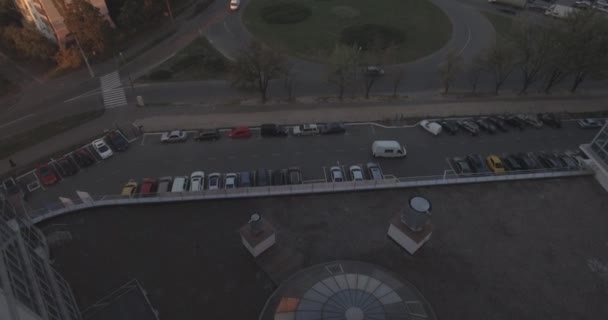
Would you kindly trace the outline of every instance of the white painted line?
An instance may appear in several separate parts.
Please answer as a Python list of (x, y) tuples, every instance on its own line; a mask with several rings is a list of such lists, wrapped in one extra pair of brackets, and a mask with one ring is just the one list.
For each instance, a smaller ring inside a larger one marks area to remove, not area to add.
[(76, 96), (70, 99), (64, 101), (64, 103), (70, 102), (76, 100), (91, 96), (101, 93), (101, 88), (97, 88)]
[(145, 141), (146, 134), (142, 135), (142, 140), (140, 144), (142, 147), (144, 145)]
[(34, 114), (31, 114), (24, 116), (20, 118), (4, 124), (0, 125), (0, 128), (3, 128), (9, 126), (18, 122), (34, 116), (36, 115)]
[(471, 30), (468, 24), (467, 25), (467, 40), (464, 45), (458, 53), (459, 56), (464, 50), (465, 50), (469, 43), (471, 39)]
[(322, 167), (323, 171), (324, 178), (325, 180), (323, 181), (329, 181), (327, 180), (326, 167)]
[(277, 153), (273, 153), (272, 156), (279, 156), (281, 155)]

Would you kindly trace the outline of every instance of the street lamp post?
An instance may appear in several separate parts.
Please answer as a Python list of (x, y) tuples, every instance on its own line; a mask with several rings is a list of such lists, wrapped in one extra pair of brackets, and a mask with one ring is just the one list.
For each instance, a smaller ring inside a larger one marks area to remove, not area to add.
[(83, 58), (84, 61), (90, 74), (91, 78), (95, 78), (95, 75), (90, 65), (87, 57), (83, 50), (77, 37), (75, 34), (71, 34), (73, 35), (78, 47), (80, 53)]

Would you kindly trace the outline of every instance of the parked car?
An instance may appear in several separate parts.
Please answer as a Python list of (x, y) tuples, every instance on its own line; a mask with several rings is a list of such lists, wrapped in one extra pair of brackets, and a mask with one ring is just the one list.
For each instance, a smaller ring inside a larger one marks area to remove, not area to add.
[(208, 177), (208, 190), (217, 190), (221, 188), (221, 184), (222, 178), (220, 173), (211, 173)]
[(138, 193), (139, 195), (144, 197), (147, 196), (151, 196), (155, 194), (157, 192), (158, 188), (158, 180), (157, 180), (153, 178), (144, 178), (141, 183), (140, 186)]
[(363, 172), (361, 167), (356, 165), (352, 165), (349, 169), (352, 181), (361, 181), (365, 180), (364, 177)]
[(598, 128), (602, 127), (603, 123), (602, 121), (598, 119), (586, 118), (587, 119), (582, 119), (578, 121), (578, 124), (580, 128), (586, 128), (584, 129), (594, 128)]
[(135, 194), (137, 190), (138, 184), (135, 180), (131, 179), (123, 186), (121, 194), (122, 196), (126, 196), (133, 197)]
[(293, 127), (293, 134), (296, 136), (303, 136), (314, 135), (319, 134), (319, 129), (317, 125), (315, 124), (305, 124)]
[(471, 169), (476, 173), (481, 173), (479, 174), (488, 173), (489, 171), (487, 167), (486, 167), (484, 159), (481, 155), (477, 154), (471, 154), (466, 157), (466, 159), (468, 162)]
[(579, 168), (579, 164), (577, 160), (575, 158), (565, 154), (555, 154), (556, 157), (561, 160), (561, 161), (565, 166), (565, 168), (573, 170)]
[(56, 166), (58, 170), (62, 177), (72, 176), (78, 173), (78, 167), (72, 161), (69, 157), (64, 157), (56, 161)]
[(381, 76), (385, 74), (385, 70), (379, 66), (373, 65), (368, 65), (370, 66), (366, 66), (363, 71), (364, 75), (369, 76)]
[(325, 125), (321, 126), (320, 131), (321, 134), (342, 134), (346, 132), (345, 126), (341, 123), (333, 122), (335, 123), (329, 123)]
[(173, 130), (175, 131), (166, 132), (161, 135), (161, 142), (166, 143), (184, 142), (187, 140), (188, 136), (186, 132), (182, 130)]
[(564, 164), (558, 159), (554, 156), (550, 154), (546, 153), (540, 153), (536, 156), (539, 162), (544, 168), (551, 169), (560, 169), (566, 166)]
[(230, 0), (229, 5), (230, 10), (233, 11), (237, 11), (240, 7), (240, 0)]
[(181, 193), (189, 190), (189, 177), (187, 176), (178, 176), (174, 177), (173, 182), (171, 188), (171, 192), (174, 193)]
[(8, 194), (17, 194), (23, 191), (21, 189), (19, 186), (12, 177), (9, 177), (2, 182), (2, 185)]
[(159, 194), (166, 193), (170, 192), (170, 191), (172, 187), (173, 177), (169, 176), (167, 176), (159, 178), (158, 183), (158, 187), (157, 191)]
[(479, 127), (477, 124), (470, 120), (463, 120), (457, 122), (460, 127), (471, 134), (471, 135), (476, 136), (479, 132)]
[(251, 173), (248, 171), (238, 172), (238, 177), (237, 181), (238, 183), (238, 187), (251, 187), (253, 186), (253, 182), (251, 177)]
[(499, 130), (503, 132), (507, 132), (508, 130), (506, 122), (504, 120), (497, 117), (486, 117), (488, 118), (484, 118), (491, 123)]
[(228, 132), (228, 137), (235, 139), (247, 138), (251, 137), (251, 132), (249, 128), (247, 127), (236, 127)]
[(42, 185), (48, 186), (56, 183), (59, 181), (59, 177), (55, 171), (49, 166), (49, 165), (46, 164), (39, 166), (36, 171), (36, 173)]
[(489, 170), (494, 173), (504, 173), (505, 171), (504, 165), (499, 157), (495, 155), (491, 155), (486, 158), (486, 163)]
[(523, 130), (525, 127), (526, 125), (527, 124), (516, 117), (511, 115), (506, 115), (508, 116), (499, 116), (498, 118), (503, 120), (510, 126), (514, 128), (519, 128), (517, 129)]
[(113, 152), (112, 151), (102, 139), (98, 139), (94, 141), (93, 140), (92, 145), (96, 151), (102, 159), (106, 159), (112, 156)]
[(534, 170), (539, 168), (539, 165), (535, 157), (525, 153), (518, 153), (514, 155), (516, 159), (524, 170)]
[(430, 133), (436, 136), (436, 135), (440, 134), (442, 130), (442, 126), (439, 124), (438, 123), (427, 120), (424, 120), (420, 121), (420, 126)]
[(525, 114), (519, 114), (518, 113), (517, 118), (529, 125), (537, 129), (542, 127), (544, 125), (543, 124), (535, 115)]
[(554, 114), (550, 113), (541, 113), (543, 114), (538, 114), (538, 118), (544, 123), (549, 126), (553, 128), (561, 128), (561, 122), (559, 118)]
[(110, 145), (113, 150), (116, 151), (120, 152), (125, 151), (129, 148), (129, 142), (117, 131), (112, 131), (106, 135), (106, 140)]
[(282, 170), (278, 169), (280, 170), (273, 170), (269, 171), (271, 179), (271, 184), (274, 185), (282, 185), (286, 184), (286, 175), (287, 171), (286, 170)]
[(288, 135), (288, 130), (286, 127), (277, 125), (275, 124), (262, 124), (260, 128), (262, 138), (263, 137), (284, 137)]
[(330, 168), (330, 174), (332, 182), (343, 182), (344, 180), (343, 174), (341, 168), (337, 166), (334, 166)]
[(255, 182), (254, 182), (256, 186), (267, 186), (269, 185), (268, 170), (264, 169), (259, 169), (255, 171), (255, 179), (254, 177)]
[(519, 162), (515, 156), (511, 155), (504, 155), (501, 159), (504, 166), (506, 170), (511, 171), (521, 171), (524, 169)]
[(484, 131), (491, 134), (495, 134), (497, 130), (497, 128), (489, 121), (485, 119), (481, 118), (475, 121), (483, 131)]
[(474, 172), (466, 158), (460, 157), (455, 157), (449, 160), (454, 170), (457, 174), (468, 175), (472, 174)]
[(287, 175), (289, 183), (290, 184), (303, 184), (301, 171), (299, 167), (290, 167), (287, 171)]
[(238, 177), (236, 173), (229, 173), (225, 175), (224, 184), (224, 189), (235, 189), (237, 186), (238, 180), (237, 182)]
[(194, 192), (202, 191), (204, 189), (205, 183), (205, 173), (202, 171), (196, 171), (191, 173), (190, 178), (190, 184), (189, 191)]
[(381, 169), (379, 165), (375, 163), (369, 162), (371, 163), (367, 163), (367, 167), (369, 175), (372, 180), (380, 180), (384, 179), (384, 177)]
[(455, 135), (458, 131), (458, 125), (455, 123), (451, 121), (447, 121), (445, 120), (438, 123), (442, 126), (443, 130), (444, 131), (451, 135)]
[(206, 129), (202, 130), (199, 130), (196, 135), (195, 138), (196, 141), (215, 141), (220, 139), (220, 134), (219, 130), (215, 129)]
[(94, 164), (96, 160), (95, 159), (88, 150), (87, 150), (83, 148), (77, 150), (72, 153), (72, 157), (81, 168), (90, 166), (90, 165)]

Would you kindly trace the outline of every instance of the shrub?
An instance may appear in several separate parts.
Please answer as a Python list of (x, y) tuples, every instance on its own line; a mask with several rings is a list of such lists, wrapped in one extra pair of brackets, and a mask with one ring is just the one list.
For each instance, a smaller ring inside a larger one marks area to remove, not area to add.
[(166, 80), (171, 78), (172, 76), (172, 72), (168, 70), (158, 70), (151, 72), (148, 76), (148, 78), (151, 80)]
[(362, 50), (375, 49), (380, 49), (384, 50), (392, 45), (403, 43), (405, 40), (405, 34), (400, 30), (396, 28), (382, 25), (372, 24), (366, 24), (362, 25), (357, 25), (346, 28), (342, 30), (340, 40), (341, 42), (350, 46), (359, 46)]
[(291, 24), (299, 22), (304, 20), (308, 18), (312, 13), (311, 8), (305, 5), (298, 3), (278, 3), (263, 7), (261, 10), (261, 16), (264, 20), (266, 22), (270, 24)]

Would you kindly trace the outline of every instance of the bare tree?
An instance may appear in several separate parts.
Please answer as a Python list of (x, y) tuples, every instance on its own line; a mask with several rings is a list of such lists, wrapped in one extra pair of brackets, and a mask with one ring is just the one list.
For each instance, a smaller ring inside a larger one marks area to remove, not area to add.
[(589, 10), (571, 14), (566, 20), (567, 28), (567, 38), (570, 49), (569, 61), (574, 79), (569, 91), (575, 92), (581, 83), (590, 76), (597, 78), (605, 77), (608, 60), (605, 53), (608, 52), (608, 21), (596, 11)]
[(478, 83), (481, 76), (484, 71), (484, 64), (482, 55), (479, 54), (474, 57), (472, 61), (468, 66), (466, 71), (466, 75), (467, 79), (471, 85), (472, 88), (471, 93), (475, 96)]
[(485, 51), (483, 61), (484, 69), (493, 76), (495, 85), (494, 90), (495, 94), (498, 94), (500, 88), (508, 77), (513, 71), (515, 67), (514, 53), (511, 47), (507, 43), (501, 42), (495, 42), (492, 46)]
[(343, 99), (346, 88), (356, 79), (359, 67), (360, 53), (359, 48), (342, 45), (336, 45), (330, 56), (330, 68), (328, 78), (329, 82), (335, 84), (338, 89), (338, 97), (341, 101)]
[(525, 19), (513, 24), (513, 32), (510, 39), (511, 39), (515, 53), (515, 63), (517, 67), (522, 73), (522, 87), (519, 94), (525, 94), (530, 86), (539, 79), (547, 63), (546, 56), (552, 48), (552, 42), (551, 32), (548, 28), (532, 25)]
[(242, 50), (238, 55), (232, 69), (233, 85), (237, 86), (250, 85), (256, 87), (260, 93), (262, 102), (268, 101), (267, 91), (270, 80), (279, 78), (284, 75), (288, 67), (285, 55), (281, 52), (268, 47), (256, 41), (252, 41), (246, 49)]
[(288, 97), (288, 101), (292, 102), (295, 101), (295, 82), (296, 74), (293, 70), (293, 66), (289, 65), (285, 70), (285, 72), (283, 76), (283, 83)]
[(443, 63), (439, 65), (438, 69), (440, 76), (444, 89), (443, 95), (447, 95), (449, 91), (451, 85), (455, 79), (458, 73), (462, 71), (462, 66), (463, 60), (459, 53), (452, 47), (448, 52), (445, 59)]

